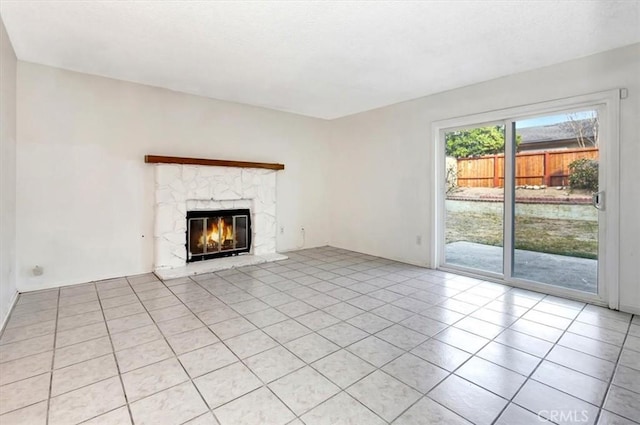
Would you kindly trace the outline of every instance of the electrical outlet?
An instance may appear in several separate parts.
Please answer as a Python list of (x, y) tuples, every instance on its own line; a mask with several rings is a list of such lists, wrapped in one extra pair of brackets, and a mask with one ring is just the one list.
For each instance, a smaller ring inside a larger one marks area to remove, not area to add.
[(280, 234), (284, 234), (284, 228), (282, 225), (280, 228)]
[(421, 235), (417, 235), (416, 238), (416, 245), (421, 245), (422, 243), (422, 237)]

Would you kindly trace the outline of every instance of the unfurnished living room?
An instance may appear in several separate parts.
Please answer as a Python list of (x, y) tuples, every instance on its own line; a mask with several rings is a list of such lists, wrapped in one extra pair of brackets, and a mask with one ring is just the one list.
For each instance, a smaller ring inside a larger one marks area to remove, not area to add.
[(640, 425), (640, 0), (283, 1), (107, 0), (0, 0), (0, 425), (385, 425), (522, 425), (537, 424)]

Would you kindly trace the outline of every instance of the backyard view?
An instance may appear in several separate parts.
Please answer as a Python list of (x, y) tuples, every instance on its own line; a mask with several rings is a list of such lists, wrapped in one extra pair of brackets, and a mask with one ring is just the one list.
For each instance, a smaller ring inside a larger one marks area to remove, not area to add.
[[(597, 221), (593, 220), (557, 219), (519, 215), (515, 217), (516, 238), (516, 248), (593, 259), (597, 258)], [(447, 210), (446, 233), (446, 243), (461, 241), (467, 241), (501, 247), (503, 243), (502, 236), (502, 224), (503, 216), (496, 212), (459, 211), (452, 208)], [(485, 196), (491, 191), (483, 190), (466, 190), (451, 197), (455, 199), (461, 199)], [(587, 194), (583, 199), (590, 201), (591, 195)], [(564, 199), (580, 198), (568, 196)], [(563, 195), (568, 195), (567, 191), (562, 191)]]
[[(562, 209), (562, 205), (578, 205), (588, 212), (591, 207), (591, 193), (584, 190), (560, 190), (553, 188), (536, 190), (534, 199), (539, 203), (538, 213), (549, 217), (519, 214), (515, 218), (515, 248), (587, 258), (597, 258), (597, 232), (598, 228), (595, 214), (590, 214), (590, 219), (553, 218)], [(448, 196), (447, 200), (470, 201), (474, 203), (467, 205), (463, 202), (449, 203), (446, 218), (446, 242), (466, 241), (502, 247), (502, 208), (484, 208), (478, 203), (494, 203), (503, 201), (503, 188), (459, 188)], [(516, 189), (516, 200), (531, 196), (531, 192), (526, 189)]]
[[(592, 204), (592, 194), (598, 191), (598, 122), (595, 110), (581, 113), (561, 115), (517, 122), (516, 129), (514, 172), (515, 178), (513, 229), (513, 276), (535, 281), (595, 292), (597, 288), (598, 215)], [(446, 151), (447, 189), (445, 205), (445, 254), (447, 263), (503, 274), (504, 196), (505, 181), (504, 128), (498, 125), (446, 133)]]

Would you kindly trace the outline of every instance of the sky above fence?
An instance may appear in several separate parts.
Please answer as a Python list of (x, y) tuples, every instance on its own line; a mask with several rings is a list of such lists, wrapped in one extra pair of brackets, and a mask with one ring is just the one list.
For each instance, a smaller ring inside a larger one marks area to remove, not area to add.
[(569, 114), (563, 114), (546, 116), (517, 121), (517, 128), (524, 128), (541, 126), (552, 125), (564, 122), (570, 121), (571, 117), (575, 120), (587, 119), (593, 116), (593, 109), (588, 111), (581, 111)]

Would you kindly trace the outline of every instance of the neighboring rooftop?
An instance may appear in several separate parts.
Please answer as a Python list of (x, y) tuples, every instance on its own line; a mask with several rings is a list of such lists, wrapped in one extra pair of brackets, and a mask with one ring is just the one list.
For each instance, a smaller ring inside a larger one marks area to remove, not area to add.
[(576, 128), (582, 128), (582, 136), (585, 138), (593, 138), (594, 134), (594, 129), (592, 124), (592, 120), (588, 119), (574, 121), (570, 126), (568, 123), (559, 123), (541, 126), (530, 127), (518, 129), (517, 132), (522, 138), (521, 144), (527, 144), (540, 143), (564, 140), (573, 140), (578, 138)]

